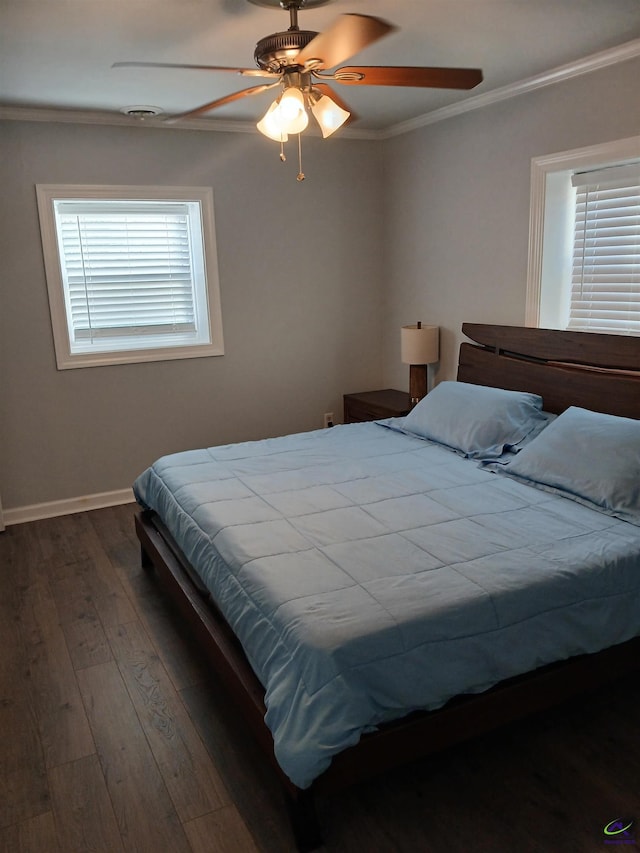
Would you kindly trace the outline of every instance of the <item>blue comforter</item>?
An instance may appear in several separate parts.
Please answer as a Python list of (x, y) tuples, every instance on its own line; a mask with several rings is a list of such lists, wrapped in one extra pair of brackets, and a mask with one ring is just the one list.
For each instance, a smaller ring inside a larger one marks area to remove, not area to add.
[(277, 760), (292, 782), (304, 789), (327, 768), (333, 755), (356, 743), (365, 731), (417, 709), (436, 709), (458, 694), (480, 692), (506, 678), (576, 654), (593, 652), (640, 634), (640, 528), (571, 501), (498, 476), (444, 448), (377, 423), (363, 423), (272, 439), (179, 453), (160, 459), (137, 479), (134, 490), (139, 503), (160, 515), (234, 630), (266, 692), (266, 722), (273, 735)]

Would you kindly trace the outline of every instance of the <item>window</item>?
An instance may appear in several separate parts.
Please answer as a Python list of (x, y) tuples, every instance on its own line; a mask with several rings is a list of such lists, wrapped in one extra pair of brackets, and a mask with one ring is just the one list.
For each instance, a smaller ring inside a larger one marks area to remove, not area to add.
[(48, 291), (58, 369), (155, 360), (222, 355), (223, 344), (211, 189), (128, 187), (87, 187), (39, 185), (37, 191)]
[(535, 159), (532, 164), (530, 241), (526, 325), (541, 327), (640, 335), (640, 136), (603, 145)]
[(575, 330), (629, 334), (640, 334), (640, 163), (636, 166), (622, 166), (573, 174), (572, 184), (575, 189), (575, 206), (571, 295), (568, 327)]

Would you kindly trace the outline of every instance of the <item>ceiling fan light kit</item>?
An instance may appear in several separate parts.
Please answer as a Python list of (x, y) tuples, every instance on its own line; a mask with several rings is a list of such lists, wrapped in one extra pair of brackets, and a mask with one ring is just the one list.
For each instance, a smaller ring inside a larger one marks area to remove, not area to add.
[(257, 124), (257, 129), (267, 137), (276, 141), (287, 141), (288, 135), (301, 133), (308, 125), (308, 112), (311, 111), (319, 126), (324, 138), (328, 137), (347, 121), (351, 114), (318, 88), (313, 86), (308, 73), (291, 72), (283, 82), (284, 90), (270, 106), (264, 116)]
[[(280, 86), (281, 91), (256, 126), (263, 135), (281, 144), (280, 159), (286, 161), (282, 145), (292, 135), (297, 135), (299, 158), (301, 149), (300, 134), (308, 127), (310, 112), (319, 125), (323, 138), (327, 138), (350, 120), (355, 120), (354, 114), (325, 81), (350, 85), (399, 86), (408, 87), (471, 89), (483, 80), (480, 69), (379, 66), (336, 67), (362, 50), (395, 30), (394, 26), (379, 18), (357, 14), (342, 14), (322, 33), (300, 29), (298, 25), (298, 11), (328, 4), (331, 0), (249, 0), (252, 4), (270, 8), (282, 8), (290, 14), (290, 25), (288, 30), (271, 34), (258, 41), (254, 54), (257, 69), (147, 62), (117, 62), (113, 67), (164, 67), (234, 72), (243, 76), (262, 77), (276, 81), (240, 90), (168, 120), (173, 122), (203, 114), (237, 100)], [(300, 165), (297, 181), (305, 179)]]

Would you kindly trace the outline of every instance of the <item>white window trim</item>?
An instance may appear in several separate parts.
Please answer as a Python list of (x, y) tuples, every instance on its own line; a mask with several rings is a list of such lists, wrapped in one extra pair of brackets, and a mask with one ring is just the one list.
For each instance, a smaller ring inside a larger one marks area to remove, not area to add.
[(542, 293), (543, 259), (543, 251), (545, 236), (545, 221), (548, 200), (553, 194), (553, 180), (562, 172), (587, 170), (601, 168), (613, 163), (620, 163), (637, 161), (640, 155), (640, 135), (629, 138), (534, 158), (531, 162), (530, 212), (528, 268), (525, 314), (525, 326), (538, 327), (540, 323), (540, 305)]
[[(60, 370), (74, 368), (214, 356), (224, 355), (224, 350), (213, 197), (212, 189), (207, 187), (167, 187), (135, 186), (47, 185), (41, 184), (36, 187), (46, 277), (57, 366)], [(210, 343), (140, 349), (127, 349), (90, 353), (71, 353), (55, 220), (54, 199), (128, 199), (194, 201), (199, 203), (202, 217), (202, 236), (206, 271), (209, 332)]]

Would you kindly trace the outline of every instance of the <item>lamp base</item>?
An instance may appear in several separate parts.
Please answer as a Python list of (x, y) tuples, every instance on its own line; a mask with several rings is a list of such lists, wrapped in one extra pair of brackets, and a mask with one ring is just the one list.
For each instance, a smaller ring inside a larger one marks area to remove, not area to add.
[(427, 394), (427, 377), (428, 365), (411, 365), (410, 367), (410, 389), (411, 405), (414, 406)]

